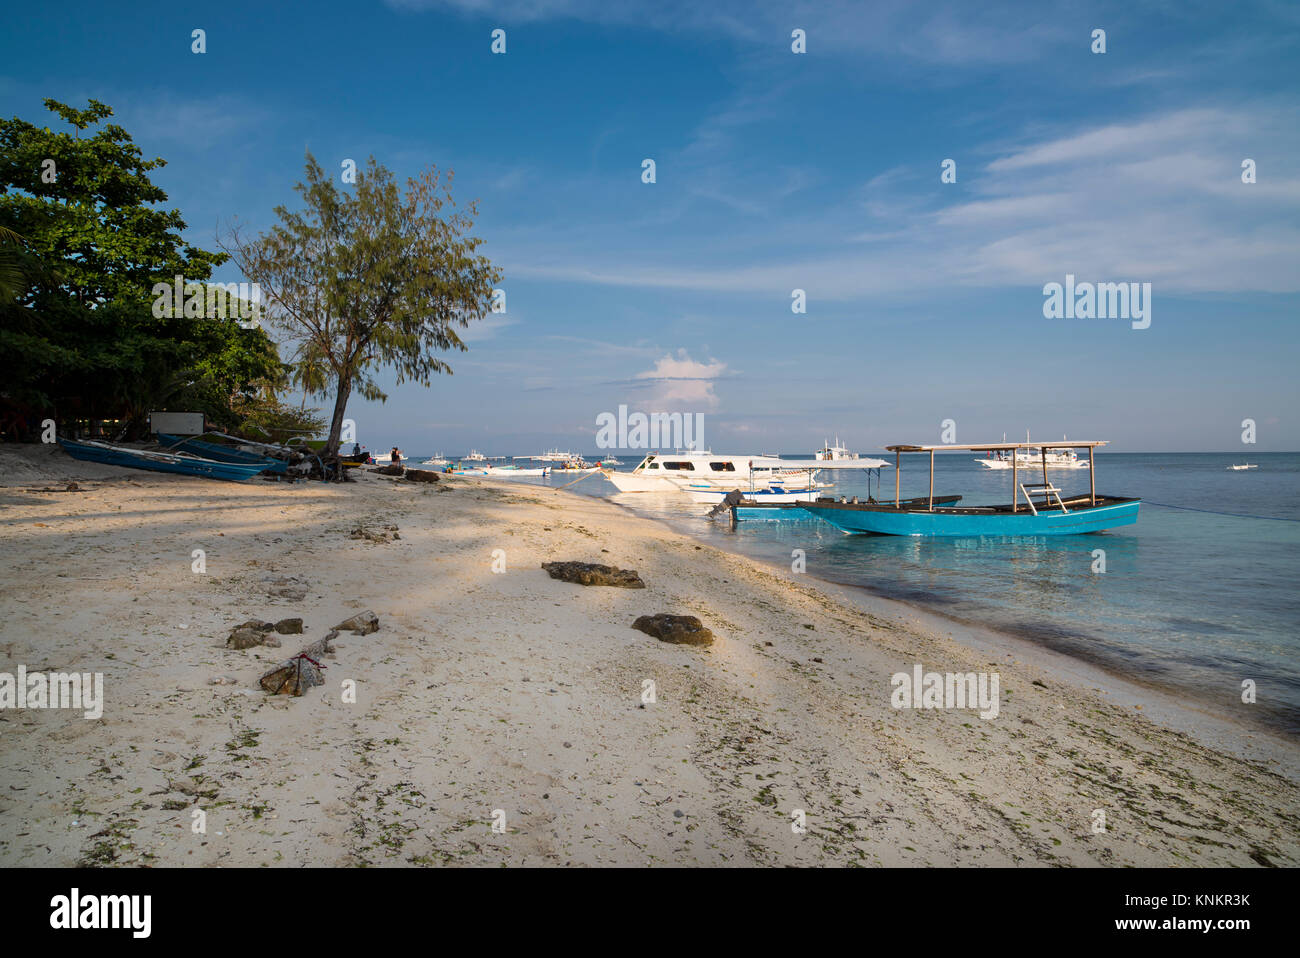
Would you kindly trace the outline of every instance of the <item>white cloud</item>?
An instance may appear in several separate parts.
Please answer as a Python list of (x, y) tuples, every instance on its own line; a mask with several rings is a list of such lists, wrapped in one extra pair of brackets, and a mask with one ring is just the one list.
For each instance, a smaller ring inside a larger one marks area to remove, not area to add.
[(639, 373), (634, 378), (651, 382), (654, 386), (652, 396), (642, 404), (660, 410), (690, 410), (703, 406), (715, 409), (719, 401), (714, 391), (714, 381), (728, 369), (724, 363), (711, 359), (706, 364), (693, 360), (684, 349), (679, 349), (677, 356), (665, 355), (658, 360), (653, 369)]

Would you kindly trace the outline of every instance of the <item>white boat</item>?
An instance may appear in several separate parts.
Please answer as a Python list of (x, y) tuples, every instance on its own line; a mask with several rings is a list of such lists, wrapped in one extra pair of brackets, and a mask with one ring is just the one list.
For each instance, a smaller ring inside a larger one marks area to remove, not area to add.
[[(815, 500), (819, 494), (816, 489), (789, 489), (779, 485), (773, 485), (766, 488), (749, 491), (742, 489), (746, 500), (753, 503), (779, 503), (810, 502)], [(691, 488), (686, 490), (693, 502), (708, 504), (716, 504), (721, 502), (730, 490), (725, 490), (720, 488), (710, 489)]]
[(826, 461), (835, 461), (859, 459), (858, 454), (852, 453), (841, 444), (837, 434), (834, 446), (825, 440), (822, 448), (813, 454), (815, 459)]
[[(1048, 448), (1045, 453), (1040, 447), (1014, 449), (1014, 467), (1019, 470), (1024, 469), (1043, 468), (1045, 459), (1046, 469), (1088, 469), (1089, 465), (1087, 459), (1080, 459), (1073, 448)], [(1012, 454), (1004, 450), (988, 451), (987, 457), (974, 460), (986, 468), (1000, 470), (1009, 470), (1013, 468)], [(1028, 430), (1025, 442), (1030, 442)]]
[(1236, 464), (1230, 465), (1226, 468), (1233, 471), (1241, 471), (1251, 469), (1257, 469), (1259, 465), (1246, 463), (1238, 465)]
[(548, 476), (551, 471), (550, 467), (534, 468), (524, 468), (512, 464), (508, 465), (487, 467), (490, 476), (504, 478), (541, 477)]
[(450, 465), (450, 461), (444, 457), (442, 453), (434, 453), (432, 457), (422, 462), (422, 465), (439, 466), (445, 466)]
[(464, 458), (464, 461), (479, 462), (486, 462), (488, 457), (477, 451), (477, 450), (472, 449)]
[(609, 456), (599, 461), (599, 466), (612, 467), (616, 467), (622, 464), (618, 458), (614, 456)]
[(707, 453), (656, 453), (649, 454), (630, 472), (601, 469), (603, 475), (621, 492), (660, 492), (683, 491), (690, 487), (700, 488), (756, 490), (775, 485), (815, 487), (814, 474), (823, 469), (872, 469), (891, 465), (883, 460), (861, 458), (849, 461), (830, 462), (819, 460), (787, 460), (771, 457), (742, 455), (732, 456)]
[(544, 453), (530, 458), (536, 461), (567, 462), (581, 458), (570, 452), (561, 452), (557, 449), (553, 449)]

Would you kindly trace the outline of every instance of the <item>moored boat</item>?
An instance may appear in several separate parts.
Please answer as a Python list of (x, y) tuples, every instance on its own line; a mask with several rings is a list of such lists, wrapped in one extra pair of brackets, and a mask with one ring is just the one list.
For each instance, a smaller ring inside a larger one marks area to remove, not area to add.
[[(1030, 447), (1028, 443), (930, 446), (897, 445), (886, 447), (901, 459), (901, 452), (930, 453), (930, 494), (907, 502), (898, 497), (899, 480), (896, 468), (895, 501), (856, 503), (822, 499), (802, 504), (802, 508), (848, 533), (867, 533), (924, 537), (1037, 536), (1087, 534), (1137, 522), (1140, 498), (1096, 495), (1094, 450), (1106, 441), (1063, 442), (1034, 445), (1042, 457), (1047, 449), (1067, 447), (1088, 448), (1089, 493), (1062, 499), (1061, 491), (1048, 480), (1044, 465), (1041, 483), (1019, 482), (1017, 452)], [(933, 493), (935, 452), (953, 450), (1011, 452), (1014, 503), (994, 506), (939, 506)]]

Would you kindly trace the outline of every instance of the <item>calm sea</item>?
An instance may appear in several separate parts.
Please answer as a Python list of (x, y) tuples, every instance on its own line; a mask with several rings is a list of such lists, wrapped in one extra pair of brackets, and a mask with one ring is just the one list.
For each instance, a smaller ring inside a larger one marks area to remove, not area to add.
[[(606, 497), (721, 547), (788, 566), (793, 549), (805, 550), (807, 574), (917, 604), (955, 619), (997, 629), (1186, 695), (1295, 735), (1300, 729), (1300, 453), (1250, 453), (1258, 469), (1234, 472), (1226, 466), (1247, 459), (1238, 454), (1097, 454), (1097, 492), (1143, 498), (1138, 524), (1098, 535), (1036, 538), (934, 539), (846, 535), (819, 520), (738, 522), (736, 529), (700, 518), (707, 509), (679, 495), (620, 494), (600, 476), (572, 485), (572, 491)], [(965, 505), (1010, 502), (1012, 474), (983, 468), (970, 453), (938, 456), (935, 494), (961, 494)], [(927, 494), (928, 457), (903, 457), (902, 496)], [(1088, 492), (1088, 471), (1049, 470), (1049, 478), (1066, 492)], [(841, 473), (827, 495), (866, 496), (868, 478)], [(870, 487), (879, 499), (893, 494), (893, 469), (884, 469)], [(1254, 680), (1258, 702), (1243, 714), (1242, 681)], [(1105, 573), (1093, 572), (1097, 549), (1105, 551)], [(624, 468), (631, 469), (639, 457), (627, 456)], [(548, 481), (555, 486), (572, 480), (569, 476)]]

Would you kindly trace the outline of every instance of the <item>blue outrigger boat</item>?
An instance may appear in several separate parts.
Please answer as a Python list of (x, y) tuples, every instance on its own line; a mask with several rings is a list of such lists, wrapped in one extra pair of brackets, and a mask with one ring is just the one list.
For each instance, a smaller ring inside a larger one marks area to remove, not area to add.
[[(1141, 499), (1096, 495), (1094, 450), (1106, 441), (1064, 441), (1053, 443), (1004, 443), (928, 446), (898, 445), (885, 447), (896, 454), (896, 493), (894, 502), (842, 502), (824, 499), (798, 504), (801, 508), (850, 534), (880, 534), (924, 537), (1039, 536), (1093, 533), (1136, 522)], [(988, 452), (1010, 451), (1012, 455), (1013, 504), (976, 507), (941, 506), (934, 495), (934, 456), (938, 450)], [(1047, 449), (1088, 448), (1089, 494), (1062, 499), (1059, 489), (1047, 479)], [(899, 498), (898, 470), (903, 452), (930, 454), (930, 496), (905, 501)], [(1038, 450), (1043, 464), (1041, 483), (1021, 483), (1014, 453), (1031, 446)]]
[(185, 452), (199, 458), (221, 462), (241, 464), (262, 464), (262, 471), (277, 473), (284, 473), (288, 466), (288, 461), (245, 451), (234, 447), (211, 443), (192, 438), (181, 437), (163, 433), (157, 433), (159, 441), (170, 452)]
[(267, 470), (266, 461), (248, 462), (224, 462), (188, 455), (120, 447), (100, 442), (59, 439), (59, 443), (68, 454), (79, 460), (163, 472), (234, 481), (245, 481)]

